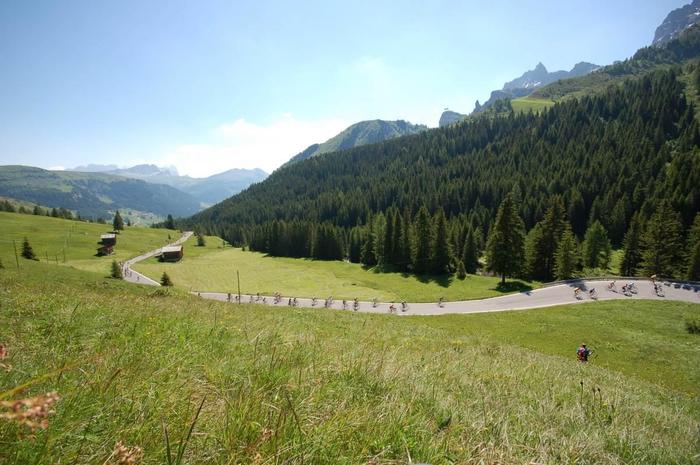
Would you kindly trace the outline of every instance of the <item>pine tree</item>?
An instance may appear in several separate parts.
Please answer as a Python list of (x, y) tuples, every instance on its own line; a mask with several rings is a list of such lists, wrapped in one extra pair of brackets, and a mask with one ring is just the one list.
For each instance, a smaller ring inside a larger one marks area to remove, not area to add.
[(555, 259), (555, 255), (558, 248), (558, 242), (565, 229), (566, 221), (566, 214), (562, 200), (559, 196), (555, 196), (542, 221), (535, 226), (528, 235), (526, 245), (526, 257), (528, 273), (535, 279), (546, 281), (550, 280), (554, 277)]
[(168, 229), (174, 230), (175, 229), (175, 225), (174, 220), (171, 214), (168, 214), (167, 217), (165, 224), (165, 228)]
[(399, 264), (401, 257), (401, 249), (402, 231), (402, 227), (403, 223), (401, 215), (398, 210), (395, 210), (392, 219), (392, 229), (393, 233), (392, 242), (392, 250), (390, 258), (390, 263), (397, 265)]
[(173, 283), (168, 274), (164, 271), (161, 277), (160, 283), (162, 287), (163, 286), (168, 287), (173, 286)]
[(432, 262), (432, 272), (435, 274), (443, 274), (452, 272), (451, 268), (454, 258), (451, 245), (449, 239), (449, 235), (448, 226), (444, 212), (441, 207), (435, 215), (433, 220), (435, 233), (431, 256)]
[(586, 232), (583, 247), (583, 265), (589, 268), (599, 268), (606, 269), (609, 263), (611, 252), (611, 245), (608, 237), (607, 232), (603, 226), (599, 221), (595, 220), (591, 225)]
[(33, 260), (37, 260), (37, 259), (33, 250), (27, 238), (25, 237), (22, 244), (22, 250), (21, 255), (26, 259)]
[(401, 217), (402, 223), (400, 233), (400, 239), (397, 246), (397, 258), (395, 263), (401, 270), (408, 270), (412, 263), (412, 252), (413, 244), (412, 246), (413, 239), (411, 219), (409, 212), (405, 212), (402, 218)]
[(687, 249), (689, 252), (687, 262), (687, 266), (686, 275), (688, 280), (695, 281), (700, 281), (700, 213), (697, 213), (688, 235), (688, 245)]
[(466, 236), (464, 242), (461, 260), (463, 264), (466, 273), (475, 274), (479, 265), (478, 258), (479, 260), (479, 252), (475, 233), (468, 225)]
[(434, 241), (432, 224), (430, 216), (426, 207), (422, 206), (417, 213), (415, 224), (415, 247), (413, 265), (415, 273), (419, 274), (423, 274), (430, 271), (431, 259), (431, 247)]
[(201, 232), (198, 232), (196, 235), (197, 246), (202, 247), (206, 246), (206, 242), (205, 238)]
[(383, 240), (382, 263), (385, 264), (389, 264), (393, 263), (392, 260), (395, 253), (394, 248), (394, 237), (395, 215), (395, 211), (392, 209), (387, 212), (385, 225), (383, 233)]
[(648, 275), (656, 275), (670, 277), (678, 276), (682, 253), (682, 226), (679, 214), (673, 210), (668, 201), (660, 202), (656, 211), (651, 217), (647, 223), (642, 239), (643, 250), (642, 255), (642, 264), (644, 272)]
[(576, 238), (570, 226), (567, 224), (559, 242), (555, 257), (555, 275), (557, 279), (568, 279), (573, 277), (575, 269), (577, 268), (579, 258), (578, 257), (578, 246)]
[(458, 279), (462, 280), (466, 279), (467, 275), (467, 271), (466, 270), (463, 262), (459, 260), (457, 268), (457, 275)]
[(499, 207), (495, 222), (490, 232), (486, 250), (489, 269), (500, 275), (504, 284), (507, 276), (512, 276), (521, 272), (524, 258), (524, 224), (518, 213), (518, 209), (510, 193), (508, 194)]
[(624, 251), (622, 260), (620, 266), (620, 274), (624, 276), (635, 276), (642, 260), (641, 240), (642, 230), (641, 223), (639, 215), (634, 215), (631, 220), (627, 231), (624, 237), (623, 245)]
[(120, 231), (124, 229), (124, 223), (122, 218), (118, 210), (117, 210), (114, 217), (113, 222), (113, 227), (114, 231)]
[(111, 264), (110, 276), (115, 279), (121, 279), (123, 278), (122, 274), (122, 270), (116, 260), (113, 260)]

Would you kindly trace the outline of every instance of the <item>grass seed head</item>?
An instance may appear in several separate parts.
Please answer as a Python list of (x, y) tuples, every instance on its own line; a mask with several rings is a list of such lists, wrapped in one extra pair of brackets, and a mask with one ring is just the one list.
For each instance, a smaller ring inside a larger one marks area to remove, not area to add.
[(116, 443), (112, 456), (112, 463), (118, 465), (134, 465), (139, 462), (143, 455), (143, 450), (137, 446), (125, 446), (122, 441)]
[(48, 426), (48, 416), (56, 412), (51, 408), (60, 399), (56, 391), (34, 397), (10, 401), (0, 401), (0, 410), (6, 410), (0, 413), (0, 418), (15, 422), (30, 429), (32, 433), (39, 429), (46, 429)]

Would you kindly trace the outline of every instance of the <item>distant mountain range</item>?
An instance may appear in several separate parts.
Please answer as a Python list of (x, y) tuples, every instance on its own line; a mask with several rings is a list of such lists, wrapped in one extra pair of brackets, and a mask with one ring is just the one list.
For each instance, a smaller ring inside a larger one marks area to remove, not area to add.
[(163, 217), (169, 214), (176, 216), (185, 216), (195, 214), (200, 208), (199, 202), (192, 196), (170, 186), (159, 184), (152, 184), (141, 180), (97, 172), (88, 173), (64, 171), (52, 171), (26, 166), (13, 165), (0, 167), (0, 196), (21, 200), (50, 207), (61, 207), (78, 212), (82, 217), (97, 218), (109, 218), (116, 209), (151, 213)]
[(119, 168), (115, 165), (89, 165), (76, 167), (70, 171), (93, 172), (98, 172), (142, 180), (149, 183), (168, 185), (194, 197), (202, 207), (210, 206), (243, 190), (255, 182), (259, 182), (267, 177), (267, 173), (260, 169), (233, 169), (204, 178), (195, 178), (188, 176), (180, 176), (175, 167), (160, 167), (150, 164), (144, 164), (125, 168)]
[(656, 46), (660, 46), (677, 37), (687, 28), (700, 21), (700, 0), (694, 0), (693, 2), (670, 12), (658, 28), (656, 29), (652, 45)]
[(417, 125), (401, 120), (394, 121), (376, 120), (369, 120), (356, 123), (352, 125), (334, 137), (322, 143), (317, 143), (312, 145), (289, 160), (286, 165), (292, 164), (321, 154), (339, 151), (352, 148), (384, 141), (398, 137), (421, 133), (429, 128), (423, 125)]
[[(488, 100), (481, 105), (477, 100), (473, 113), (477, 114), (491, 107), (496, 101), (508, 98), (511, 99), (528, 96), (538, 89), (559, 80), (583, 76), (592, 72), (601, 67), (591, 63), (583, 62), (577, 63), (570, 71), (558, 70), (550, 73), (540, 61), (534, 69), (527, 71), (517, 78), (505, 83), (502, 89), (492, 91)], [(469, 116), (446, 109), (440, 117), (439, 126), (442, 127), (458, 122)]]

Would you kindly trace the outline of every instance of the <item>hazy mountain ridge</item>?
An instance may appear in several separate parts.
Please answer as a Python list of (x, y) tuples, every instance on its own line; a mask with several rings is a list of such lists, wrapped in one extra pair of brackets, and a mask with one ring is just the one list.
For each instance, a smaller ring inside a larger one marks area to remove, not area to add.
[(170, 214), (177, 216), (187, 216), (196, 213), (200, 208), (199, 203), (194, 197), (170, 186), (150, 183), (140, 180), (98, 172), (51, 171), (38, 168), (18, 165), (0, 166), (0, 195), (51, 207), (61, 207), (79, 212), (82, 216), (96, 218), (100, 217), (108, 218), (115, 209), (131, 209), (163, 216)]
[(232, 169), (203, 178), (196, 178), (185, 175), (181, 177), (175, 167), (161, 167), (151, 164), (143, 164), (125, 168), (118, 168), (114, 165), (91, 165), (76, 167), (70, 171), (97, 172), (142, 180), (149, 183), (166, 185), (177, 189), (192, 196), (199, 202), (200, 206), (209, 206), (227, 198), (243, 190), (253, 183), (261, 181), (267, 177), (267, 173), (260, 169)]
[(416, 125), (403, 120), (388, 121), (384, 120), (368, 120), (353, 124), (337, 135), (322, 143), (313, 144), (303, 151), (291, 158), (284, 166), (304, 160), (321, 154), (328, 153), (380, 142), (403, 136), (417, 134), (428, 129), (426, 125)]
[(687, 28), (700, 21), (700, 0), (693, 0), (693, 2), (670, 12), (664, 20), (658, 27), (655, 32), (652, 45), (659, 46), (664, 44), (678, 37)]

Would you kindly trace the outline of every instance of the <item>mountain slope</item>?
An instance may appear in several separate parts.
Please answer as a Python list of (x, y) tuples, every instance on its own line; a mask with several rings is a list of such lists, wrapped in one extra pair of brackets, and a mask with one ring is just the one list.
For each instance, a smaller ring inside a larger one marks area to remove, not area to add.
[[(686, 84), (695, 67), (683, 59), (696, 58), (692, 29), (655, 52), (667, 64), (652, 66), (647, 48), (640, 51), (625, 66), (647, 70), (620, 80), (618, 84), (578, 98), (569, 98), (537, 114), (526, 113), (471, 119), (466, 123), (315, 158), (280, 169), (263, 182), (226, 201), (189, 219), (188, 225), (199, 224), (235, 243), (247, 242), (252, 249), (277, 255), (356, 259), (369, 242), (383, 237), (384, 224), (413, 224), (401, 230), (417, 231), (416, 215), (424, 205), (430, 215), (442, 209), (447, 217), (450, 249), (458, 251), (459, 239), (454, 238), (468, 226), (485, 238), (500, 203), (510, 191), (517, 197), (526, 228), (534, 228), (554, 198), (560, 197), (574, 232), (581, 238), (589, 224), (597, 220), (606, 228), (613, 244), (619, 245), (634, 214), (646, 221), (662, 202), (669, 202), (686, 228), (700, 209), (700, 132)], [(673, 59), (684, 66), (667, 66)], [(422, 242), (430, 242), (429, 233)]]
[(98, 172), (142, 180), (149, 183), (168, 185), (194, 197), (201, 206), (209, 206), (227, 198), (243, 190), (252, 184), (267, 178), (267, 173), (260, 169), (233, 169), (204, 178), (195, 178), (188, 176), (180, 176), (174, 167), (160, 167), (150, 164), (144, 164), (125, 168), (118, 168), (113, 165), (88, 165), (84, 167), (78, 167), (71, 171), (79, 171), (83, 168), (92, 172)]
[[(505, 99), (513, 99), (528, 96), (538, 89), (551, 83), (560, 80), (573, 78), (586, 75), (601, 67), (595, 64), (584, 62), (579, 62), (569, 71), (560, 70), (560, 71), (549, 72), (541, 62), (532, 70), (527, 71), (517, 78), (505, 83), (502, 89), (492, 91), (488, 100), (482, 104), (477, 101), (472, 114), (478, 114), (492, 107), (497, 101)], [(463, 120), (470, 116), (447, 110), (441, 116), (438, 127), (443, 127)]]
[(393, 121), (377, 120), (369, 120), (360, 122), (352, 125), (337, 135), (323, 143), (317, 144), (313, 144), (303, 151), (290, 159), (287, 165), (295, 163), (321, 154), (343, 150), (364, 145), (376, 143), (403, 136), (417, 134), (428, 129), (425, 125), (415, 125), (402, 120)]
[(655, 46), (660, 46), (676, 38), (685, 30), (700, 20), (700, 0), (693, 0), (693, 2), (670, 12), (658, 28), (656, 29), (652, 43)]
[(52, 171), (26, 166), (0, 166), (0, 195), (27, 201), (51, 207), (62, 207), (79, 212), (84, 217), (108, 217), (115, 209), (131, 209), (163, 216), (170, 214), (177, 216), (187, 216), (199, 211), (199, 204), (193, 197), (174, 188), (164, 185), (147, 183), (141, 180), (132, 179), (101, 173), (87, 173), (60, 171)]

